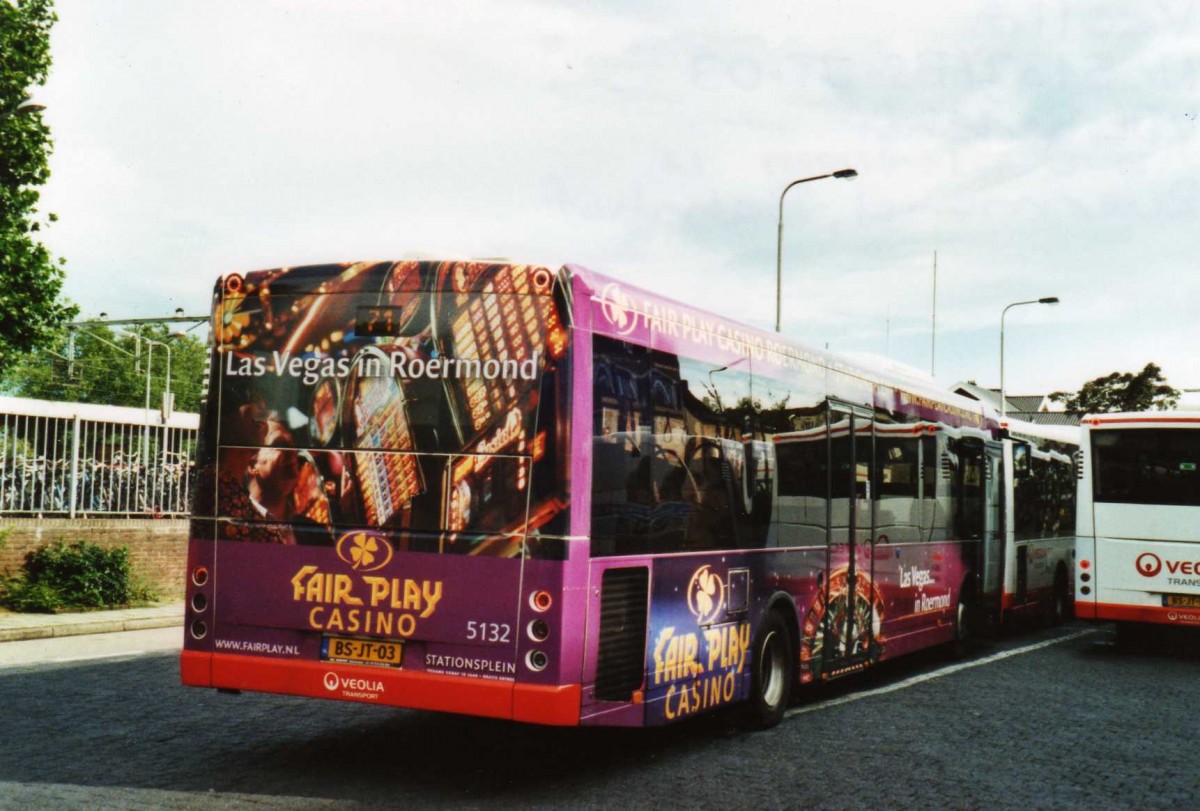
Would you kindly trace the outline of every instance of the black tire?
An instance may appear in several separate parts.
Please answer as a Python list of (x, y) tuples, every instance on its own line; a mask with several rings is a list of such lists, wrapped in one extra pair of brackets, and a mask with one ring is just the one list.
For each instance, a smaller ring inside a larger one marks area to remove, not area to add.
[(1144, 629), (1135, 622), (1115, 622), (1115, 644), (1118, 649), (1131, 650), (1143, 647), (1145, 643)]
[(784, 621), (777, 612), (769, 612), (764, 618), (756, 634), (751, 652), (751, 690), (744, 712), (745, 725), (754, 729), (765, 729), (775, 726), (781, 721), (790, 701), (792, 687), (795, 680), (795, 653), (791, 636)]
[(1073, 610), (1065, 570), (1061, 568), (1056, 573), (1050, 616), (1051, 623), (1056, 625), (1064, 622), (1073, 614)]
[(952, 652), (955, 657), (964, 657), (968, 654), (974, 636), (973, 627), (975, 620), (971, 594), (968, 589), (962, 588), (956, 608), (954, 627), (954, 639), (952, 645)]

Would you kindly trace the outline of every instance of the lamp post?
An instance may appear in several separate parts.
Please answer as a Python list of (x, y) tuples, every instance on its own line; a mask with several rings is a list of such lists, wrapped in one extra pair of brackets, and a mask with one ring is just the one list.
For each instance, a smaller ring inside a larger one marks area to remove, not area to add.
[[(71, 470), (70, 474), (72, 485), (70, 490), (69, 513), (71, 518), (75, 518), (77, 506), (77, 494), (78, 490), (74, 483), (79, 482), (79, 473), (78, 469), (79, 459), (79, 431), (74, 431), (73, 436), (73, 444), (71, 460)], [(69, 358), (68, 362), (70, 371), (75, 359), (75, 325), (70, 325), (68, 352)], [(90, 332), (89, 337), (132, 357), (136, 357), (134, 353), (127, 350), (112, 342)]]
[(1012, 303), (1006, 306), (1002, 312), (1000, 328), (1000, 417), (1006, 417), (1006, 406), (1004, 372), (1004, 319), (1009, 309), (1018, 306), (1034, 304), (1040, 304), (1055, 305), (1059, 303), (1059, 297), (1044, 297), (1036, 300), (1021, 301)]
[(138, 339), (147, 343), (147, 363), (145, 393), (145, 422), (143, 435), (142, 462), (143, 470), (148, 469), (149, 459), (150, 421), (151, 376), (152, 368), (152, 355), (154, 345), (165, 345), (139, 335)]
[(789, 190), (799, 184), (831, 177), (842, 179), (847, 179), (856, 177), (858, 173), (853, 169), (843, 169), (829, 173), (795, 180), (785, 187), (780, 195), (777, 231), (777, 292), (775, 331), (780, 333), (781, 319), (781, 271), (784, 197)]
[[(171, 346), (166, 342), (162, 342), (147, 338), (142, 338), (149, 346), (148, 363), (149, 368), (149, 360), (152, 356), (152, 349), (154, 345), (164, 348), (167, 354), (163, 399), (163, 416), (165, 421), (169, 416), (168, 405), (171, 400)], [(148, 369), (146, 396), (146, 409), (149, 410), (150, 386), (149, 370)], [(168, 339), (174, 336), (168, 335)]]
[(25, 98), (12, 108), (0, 114), (0, 119), (12, 116), (24, 116), (40, 112), (46, 109), (44, 105), (33, 102), (30, 98)]
[[(169, 419), (173, 413), (174, 403), (174, 396), (172, 390), (171, 365), (171, 351), (170, 346), (163, 344), (167, 349), (167, 360), (165, 390), (163, 414), (164, 420)], [(178, 339), (187, 339), (186, 333), (180, 330), (176, 330), (167, 334), (163, 340), (169, 342)]]

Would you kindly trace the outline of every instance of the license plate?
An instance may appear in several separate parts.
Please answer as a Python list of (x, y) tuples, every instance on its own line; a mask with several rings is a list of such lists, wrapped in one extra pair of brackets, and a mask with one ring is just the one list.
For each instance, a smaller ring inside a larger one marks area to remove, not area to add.
[(1196, 609), (1200, 608), (1200, 595), (1163, 595), (1163, 607), (1178, 608)]
[(323, 637), (320, 656), (324, 660), (351, 663), (398, 667), (401, 663), (403, 646), (403, 642), (335, 637)]

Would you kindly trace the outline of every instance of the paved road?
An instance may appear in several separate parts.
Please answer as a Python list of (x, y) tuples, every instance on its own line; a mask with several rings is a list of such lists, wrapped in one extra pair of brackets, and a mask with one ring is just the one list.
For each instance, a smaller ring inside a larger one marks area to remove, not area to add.
[(257, 695), (232, 696), (178, 687), (176, 656), (168, 653), (0, 668), (1, 720), (7, 742), (0, 749), (0, 808), (357, 808), (361, 807), (594, 808), (955, 808), (1176, 809), (1200, 807), (1193, 709), (1200, 654), (1180, 655), (1177, 646), (1131, 652), (1104, 645), (1083, 625), (1003, 637), (962, 665), (935, 654), (914, 656), (861, 678), (809, 693), (778, 729), (752, 734), (739, 731), (724, 715), (658, 730), (560, 730), (340, 703)]
[(0, 668), (46, 664), (55, 664), (137, 656), (152, 653), (179, 651), (184, 630), (176, 626), (116, 633), (95, 634), (14, 641), (0, 643)]

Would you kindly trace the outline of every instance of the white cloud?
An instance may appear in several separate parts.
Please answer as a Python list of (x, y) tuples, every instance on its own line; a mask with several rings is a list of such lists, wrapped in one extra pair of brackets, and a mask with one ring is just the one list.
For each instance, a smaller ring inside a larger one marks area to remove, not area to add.
[(1087, 11), (1029, 1), (986, 7), (859, 0), (830, 6), (697, 4), (629, 4), (345, 2), (59, 0), (52, 79), (42, 96), (57, 143), (44, 208), (61, 214), (48, 243), (69, 261), (68, 292), (86, 311), (142, 315), (206, 308), (214, 276), (229, 269), (403, 255), (500, 256), (545, 262), (578, 261), (666, 294), (768, 327), (773, 323), (778, 193), (792, 179), (853, 165), (862, 175), (852, 183), (824, 181), (790, 191), (785, 205), (784, 324), (810, 342), (883, 353), (923, 369), (929, 365), (933, 251), (939, 251), (937, 377), (996, 383), (999, 312), (1007, 302), (1053, 294), (1064, 304), (1014, 316), (1009, 390), (1072, 388), (1097, 375), (1158, 361), (1175, 385), (1198, 385), (1194, 231), (1199, 211), (1196, 103), (1200, 63), (1193, 2), (1092, 3)]

